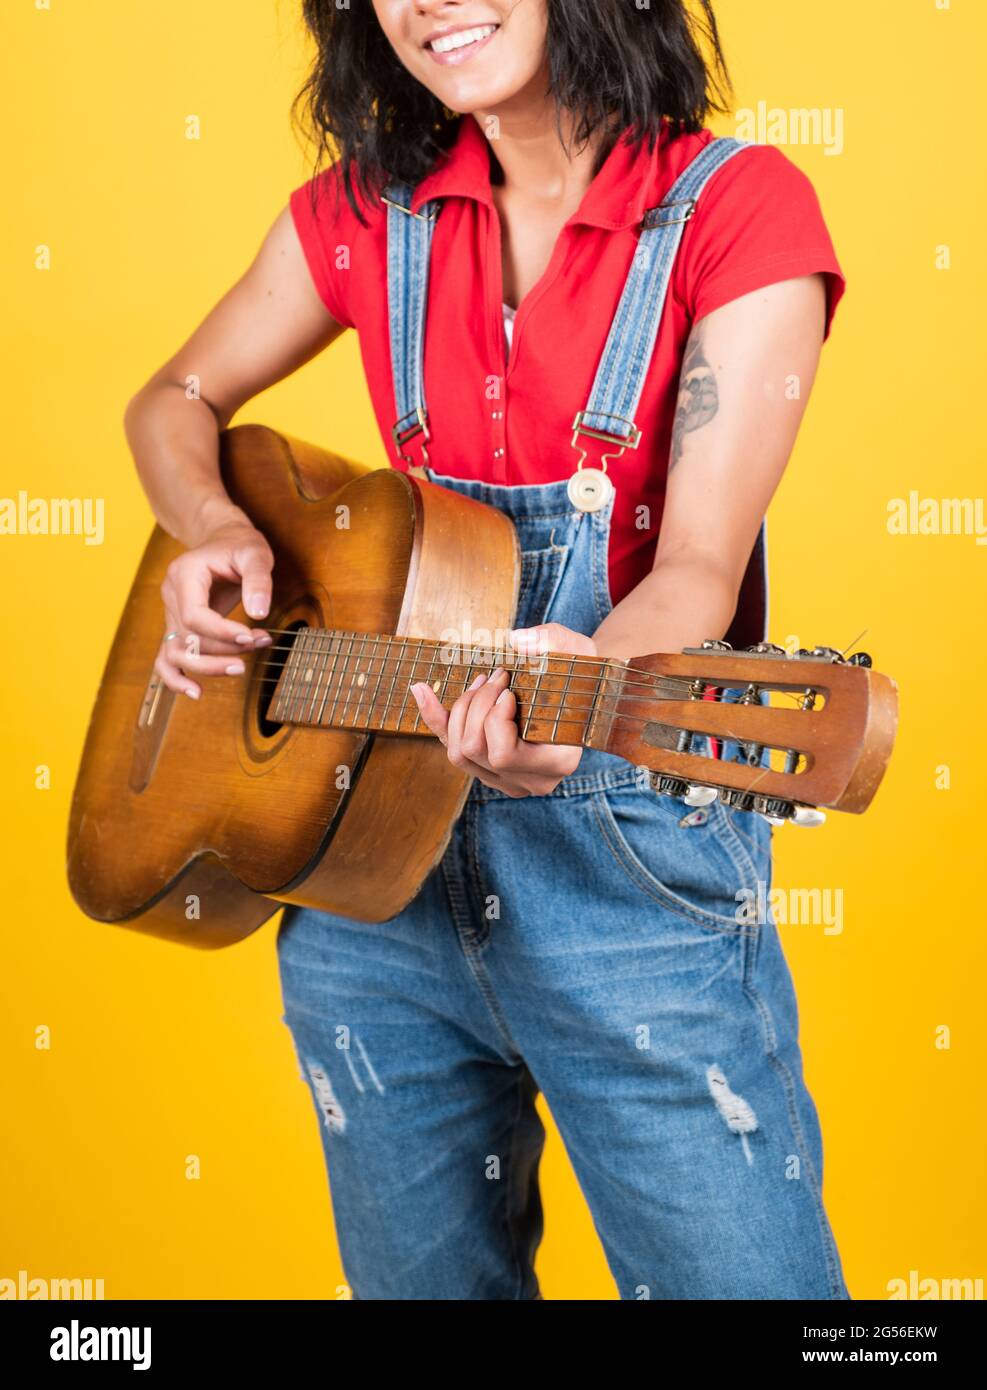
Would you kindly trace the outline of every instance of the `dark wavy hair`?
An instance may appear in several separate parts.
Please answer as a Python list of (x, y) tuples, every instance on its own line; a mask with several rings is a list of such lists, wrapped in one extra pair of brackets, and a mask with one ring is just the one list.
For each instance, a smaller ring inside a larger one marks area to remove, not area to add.
[[(618, 132), (627, 129), (629, 141), (653, 148), (664, 120), (675, 134), (698, 131), (711, 111), (724, 111), (730, 81), (710, 0), (653, 0), (643, 9), (632, 0), (547, 0), (550, 90), (556, 101), (560, 138), (566, 144), (560, 118), (563, 109), (572, 116), (571, 145), (578, 148), (602, 126), (606, 133), (597, 162), (598, 169)], [(370, 0), (350, 0), (350, 8), (338, 8), (335, 0), (303, 0), (303, 18), (317, 48), (314, 65), (291, 110), (316, 144), (316, 169), (338, 157), (339, 173), (352, 209), (364, 223), (356, 195), (373, 204), (390, 178), (416, 186), (455, 139), (461, 117), (445, 108), (399, 61), (379, 25)]]

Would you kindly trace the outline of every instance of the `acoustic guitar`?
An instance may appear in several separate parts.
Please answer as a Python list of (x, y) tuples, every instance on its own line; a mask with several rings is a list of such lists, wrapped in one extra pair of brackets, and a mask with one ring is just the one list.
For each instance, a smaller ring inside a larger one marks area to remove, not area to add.
[[(482, 670), (507, 667), (524, 739), (605, 750), (635, 764), (658, 792), (697, 801), (718, 796), (732, 807), (797, 821), (813, 806), (860, 813), (870, 804), (891, 753), (896, 723), (896, 687), (861, 657), (846, 661), (830, 648), (791, 654), (766, 644), (740, 654), (715, 641), (678, 654), (640, 656), (631, 661), (550, 654), (536, 659), (505, 650), (519, 592), (520, 554), (514, 526), (504, 514), (409, 473), (368, 468), (253, 424), (222, 432), (223, 485), (269, 541), (275, 557), (270, 646), (244, 655), (246, 675), (202, 679), (203, 699), (176, 698), (152, 672), (162, 633), (161, 582), (181, 545), (155, 526), (124, 608), (92, 714), (73, 799), (68, 840), (68, 877), (75, 900), (86, 915), (204, 948), (236, 942), (252, 932), (284, 904), (301, 904), (368, 921), (388, 921), (408, 903), (442, 854), (471, 784), (423, 723), (408, 686), (424, 679), (449, 706)], [(744, 761), (716, 756), (725, 739), (741, 747)]]

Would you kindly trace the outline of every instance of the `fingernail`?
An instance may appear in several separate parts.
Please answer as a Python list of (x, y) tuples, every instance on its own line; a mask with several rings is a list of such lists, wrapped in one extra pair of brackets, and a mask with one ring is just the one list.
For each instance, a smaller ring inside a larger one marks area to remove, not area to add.
[(418, 684), (414, 684), (410, 686), (411, 694), (420, 708), (422, 701), (421, 691), (423, 687)]
[(195, 689), (191, 687), (184, 687), (184, 693), (192, 699), (199, 699), (199, 692)]
[(235, 661), (226, 667), (226, 674), (231, 675), (238, 675), (243, 673), (245, 669), (243, 662), (239, 661)]
[(247, 632), (245, 633), (238, 633), (235, 638), (235, 640), (238, 644), (245, 645), (254, 642), (254, 637), (252, 633)]
[(480, 673), (467, 688), (468, 691), (472, 691), (482, 685), (486, 681), (487, 677), (485, 673)]
[(491, 674), (490, 679), (493, 681), (506, 674), (505, 670), (501, 667), (497, 667)]
[(266, 634), (258, 636), (254, 639), (254, 645), (257, 647), (263, 647), (271, 644), (272, 638)]
[(267, 600), (264, 595), (256, 594), (250, 596), (245, 603), (246, 610), (251, 616), (259, 618), (266, 614), (268, 606)]
[(510, 687), (508, 686), (499, 694), (494, 705), (498, 705), (506, 700), (512, 693)]

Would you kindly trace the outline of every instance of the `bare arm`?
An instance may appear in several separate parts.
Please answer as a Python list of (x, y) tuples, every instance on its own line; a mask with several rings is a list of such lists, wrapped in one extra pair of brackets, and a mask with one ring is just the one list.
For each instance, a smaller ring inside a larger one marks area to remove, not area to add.
[(684, 359), (661, 529), (652, 571), (614, 609), (594, 635), (599, 653), (626, 658), (654, 651), (672, 652), (725, 633), (734, 615), (741, 581), (764, 515), (786, 467), (803, 416), (819, 362), (825, 324), (825, 283), (819, 274), (772, 285), (727, 304), (694, 325)]
[(188, 674), (240, 674), (237, 650), (263, 642), (266, 635), (223, 617), (243, 592), (246, 610), (254, 617), (265, 617), (270, 605), (272, 556), (265, 540), (224, 491), (219, 475), (218, 438), (242, 405), (316, 355), (344, 330), (327, 311), (314, 287), (288, 208), (273, 223), (253, 263), (175, 354), (137, 392), (126, 407), (124, 425), (140, 478), (160, 525), (191, 549), (174, 561), (163, 589), (166, 625), (180, 636), (163, 644), (155, 668), (169, 687), (197, 697), (200, 689)]
[[(512, 636), (520, 650), (627, 657), (678, 650), (724, 634), (733, 616), (743, 575), (764, 514), (788, 462), (818, 365), (825, 324), (824, 277), (816, 275), (775, 284), (725, 305), (694, 325), (684, 359), (664, 510), (653, 569), (613, 610), (591, 638), (552, 623)], [(444, 740), (455, 765), (513, 796), (548, 793), (577, 767), (582, 749), (524, 743), (514, 721), (516, 704), (505, 672), (483, 682), (462, 697), (447, 715), (427, 684), (413, 689), (426, 723)]]

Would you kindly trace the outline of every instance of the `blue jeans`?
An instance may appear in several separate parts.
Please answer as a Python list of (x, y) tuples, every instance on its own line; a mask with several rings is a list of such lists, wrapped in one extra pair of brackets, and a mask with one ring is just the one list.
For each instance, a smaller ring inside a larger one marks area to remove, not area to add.
[[(738, 919), (738, 895), (771, 881), (770, 826), (718, 803), (700, 813), (643, 788), (632, 767), (606, 753), (590, 752), (552, 795), (514, 800), (475, 782), (447, 852), (409, 907), (387, 924), (367, 924), (308, 909), (288, 908), (277, 940), (285, 1014), (320, 1124), (344, 1269), (358, 1299), (537, 1299), (533, 1260), (543, 1226), (537, 1171), (544, 1137), (534, 1100), (543, 1091), (563, 1138), (623, 1299), (840, 1299), (848, 1297), (821, 1197), (822, 1149), (816, 1110), (803, 1081), (794, 992), (774, 924)], [(604, 572), (609, 512), (573, 517), (561, 484), (507, 489), (441, 480), (512, 512), (523, 545), (521, 624), (555, 620), (591, 633), (609, 609)]]

